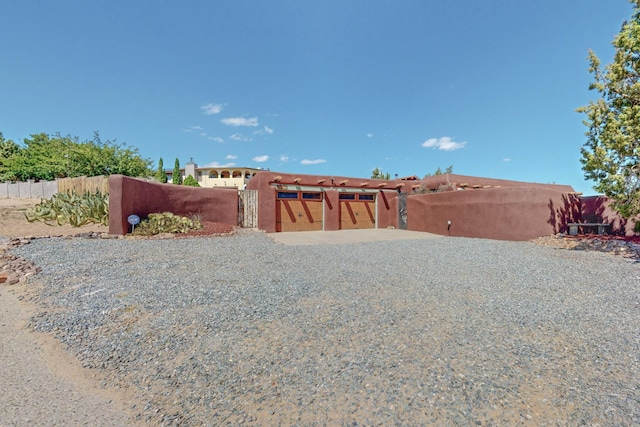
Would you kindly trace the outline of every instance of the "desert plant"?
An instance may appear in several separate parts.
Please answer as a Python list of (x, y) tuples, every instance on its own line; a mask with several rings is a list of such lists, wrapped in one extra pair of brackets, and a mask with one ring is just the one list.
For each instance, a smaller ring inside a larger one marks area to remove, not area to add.
[(451, 191), (455, 190), (455, 188), (452, 184), (448, 183), (444, 184), (440, 184), (437, 188), (436, 191), (437, 193)]
[(166, 212), (162, 213), (150, 213), (147, 218), (142, 221), (134, 230), (132, 234), (145, 236), (156, 235), (162, 233), (186, 233), (192, 230), (196, 230), (202, 228), (202, 225), (197, 215), (194, 215), (190, 218), (182, 216), (176, 215), (170, 212)]
[(420, 185), (420, 186), (414, 189), (413, 192), (415, 194), (424, 194), (431, 193), (431, 189), (430, 191), (426, 186), (422, 185)]
[(49, 223), (55, 221), (58, 225), (69, 224), (76, 227), (91, 223), (95, 223), (104, 225), (108, 225), (108, 194), (99, 192), (93, 193), (86, 192), (81, 195), (73, 190), (53, 195), (51, 199), (43, 199), (31, 209), (24, 213), (28, 222), (41, 221), (49, 225), (54, 225)]

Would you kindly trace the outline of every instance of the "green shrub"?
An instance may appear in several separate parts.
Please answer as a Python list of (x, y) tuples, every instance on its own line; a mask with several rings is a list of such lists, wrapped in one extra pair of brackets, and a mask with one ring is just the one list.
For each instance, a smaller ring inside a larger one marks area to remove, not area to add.
[(145, 236), (156, 235), (162, 233), (186, 233), (192, 230), (196, 230), (202, 228), (202, 225), (198, 217), (194, 215), (192, 218), (176, 215), (170, 212), (163, 213), (152, 213), (138, 225), (135, 228), (132, 234)]
[(92, 193), (86, 192), (80, 195), (73, 190), (63, 193), (58, 193), (54, 195), (48, 200), (44, 199), (24, 214), (28, 222), (42, 221), (49, 225), (54, 225), (48, 223), (55, 221), (58, 225), (69, 224), (72, 226), (77, 227), (91, 223), (108, 225), (108, 205), (109, 199), (107, 193), (103, 194), (100, 192)]
[(183, 185), (187, 186), (200, 187), (199, 183), (197, 181), (193, 176), (189, 175), (184, 179), (183, 184)]

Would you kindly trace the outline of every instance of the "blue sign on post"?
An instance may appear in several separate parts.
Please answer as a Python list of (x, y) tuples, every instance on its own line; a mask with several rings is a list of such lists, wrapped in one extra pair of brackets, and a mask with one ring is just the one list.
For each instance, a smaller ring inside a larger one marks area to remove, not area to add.
[(136, 225), (140, 223), (140, 217), (134, 214), (129, 216), (128, 217), (128, 223), (132, 225), (132, 233), (134, 230)]

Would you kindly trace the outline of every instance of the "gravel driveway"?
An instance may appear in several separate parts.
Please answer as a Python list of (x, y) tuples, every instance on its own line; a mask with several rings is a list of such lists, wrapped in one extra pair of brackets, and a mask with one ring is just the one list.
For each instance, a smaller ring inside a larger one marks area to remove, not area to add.
[(146, 240), (41, 239), (13, 251), (42, 267), (42, 273), (30, 279), (40, 311), (31, 322), (34, 329), (55, 334), (85, 366), (100, 371), (106, 388), (130, 390), (140, 398), (131, 408), (134, 421), (188, 425), (635, 425), (640, 424), (640, 264), (636, 261), (597, 252), (560, 250), (528, 243), (456, 238), (308, 246), (279, 246), (263, 233), (247, 233), (231, 237)]

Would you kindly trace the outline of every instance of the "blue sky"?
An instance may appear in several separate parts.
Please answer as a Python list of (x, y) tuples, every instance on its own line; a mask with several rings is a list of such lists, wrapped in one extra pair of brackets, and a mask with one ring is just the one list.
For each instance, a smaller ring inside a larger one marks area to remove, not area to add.
[(613, 57), (611, 42), (633, 9), (627, 0), (396, 0), (250, 1), (246, 0), (136, 1), (46, 1), (20, 0), (0, 3), (2, 54), (0, 70), (0, 132), (17, 142), (37, 132), (69, 134), (88, 141), (99, 130), (102, 139), (137, 147), (142, 156), (171, 168), (178, 157), (182, 166), (192, 158), (199, 165), (230, 165), (266, 168), (280, 172), (368, 177), (375, 166), (391, 174), (420, 176), (451, 165), (456, 174), (571, 185), (578, 191), (593, 195), (590, 183), (584, 180), (579, 159), (586, 129), (576, 109), (598, 95), (590, 91), (587, 54), (591, 47), (605, 64)]

